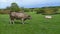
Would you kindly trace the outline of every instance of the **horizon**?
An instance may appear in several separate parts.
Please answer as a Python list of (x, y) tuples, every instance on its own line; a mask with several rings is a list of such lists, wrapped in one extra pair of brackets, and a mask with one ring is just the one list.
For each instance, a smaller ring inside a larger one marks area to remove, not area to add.
[(7, 8), (5, 7), (12, 5), (10, 4), (14, 2), (17, 3), (19, 7), (30, 8), (36, 8), (48, 6), (60, 6), (60, 0), (17, 0), (19, 1), (15, 0), (1, 0), (0, 3), (0, 8)]

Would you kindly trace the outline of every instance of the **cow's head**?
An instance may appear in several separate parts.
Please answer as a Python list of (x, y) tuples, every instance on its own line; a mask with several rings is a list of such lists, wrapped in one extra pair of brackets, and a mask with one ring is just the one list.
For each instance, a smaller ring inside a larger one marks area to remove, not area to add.
[(32, 18), (29, 14), (28, 17), (29, 20), (32, 19)]

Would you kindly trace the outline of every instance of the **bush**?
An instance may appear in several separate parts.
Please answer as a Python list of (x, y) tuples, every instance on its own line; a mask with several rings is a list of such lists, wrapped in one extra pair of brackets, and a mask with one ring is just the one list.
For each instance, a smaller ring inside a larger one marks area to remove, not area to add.
[(11, 12), (8, 10), (3, 11), (5, 10), (1, 11), (0, 10), (0, 14), (9, 14)]

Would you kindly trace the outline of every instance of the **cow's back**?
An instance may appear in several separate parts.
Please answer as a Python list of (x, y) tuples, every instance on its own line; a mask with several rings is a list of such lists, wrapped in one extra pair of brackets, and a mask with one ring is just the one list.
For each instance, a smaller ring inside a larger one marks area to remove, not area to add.
[(10, 14), (11, 16), (15, 16), (16, 13), (15, 12), (11, 12)]
[(22, 13), (18, 12), (11, 12), (10, 16), (12, 17), (19, 18), (27, 18), (28, 15), (24, 13), (20, 12)]

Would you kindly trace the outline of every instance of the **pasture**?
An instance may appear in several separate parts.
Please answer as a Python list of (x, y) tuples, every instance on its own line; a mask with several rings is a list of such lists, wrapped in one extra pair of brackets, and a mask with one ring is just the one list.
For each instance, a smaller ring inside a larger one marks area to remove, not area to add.
[(60, 14), (52, 15), (50, 15), (54, 17), (51, 19), (45, 19), (44, 16), (46, 15), (36, 14), (31, 12), (27, 13), (29, 14), (33, 17), (32, 18), (31, 20), (26, 20), (25, 22), (27, 23), (23, 24), (20, 24), (21, 21), (19, 20), (15, 20), (15, 24), (9, 24), (9, 15), (5, 14), (0, 14), (0, 34), (60, 34)]

